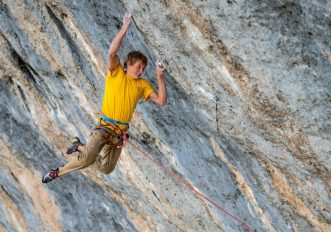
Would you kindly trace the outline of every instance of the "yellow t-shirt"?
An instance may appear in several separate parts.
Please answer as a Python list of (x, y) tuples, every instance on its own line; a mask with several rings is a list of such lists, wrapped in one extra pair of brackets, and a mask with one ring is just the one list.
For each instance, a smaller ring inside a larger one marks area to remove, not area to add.
[[(141, 78), (135, 79), (129, 75), (126, 74), (122, 66), (119, 64), (117, 68), (111, 72), (109, 70), (106, 78), (104, 95), (102, 105), (102, 112), (105, 116), (110, 118), (121, 122), (128, 123), (131, 121), (137, 102), (142, 98), (146, 101), (151, 93), (155, 91), (153, 88), (145, 79)], [(119, 125), (121, 129), (126, 128), (123, 125)]]

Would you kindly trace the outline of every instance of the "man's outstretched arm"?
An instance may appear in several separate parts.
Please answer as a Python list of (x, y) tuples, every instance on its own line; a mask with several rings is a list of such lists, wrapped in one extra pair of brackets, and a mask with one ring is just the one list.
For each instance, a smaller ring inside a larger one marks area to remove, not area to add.
[(131, 15), (127, 13), (126, 12), (123, 18), (123, 25), (119, 32), (118, 33), (114, 38), (109, 48), (108, 53), (108, 67), (109, 71), (112, 71), (116, 69), (119, 64), (119, 59), (117, 55), (117, 52), (127, 31), (128, 31), (131, 21)]
[(152, 92), (149, 97), (151, 100), (161, 106), (165, 105), (167, 102), (167, 93), (165, 84), (164, 77), (165, 66), (163, 64), (161, 68), (159, 64), (156, 64), (157, 74), (158, 90), (156, 94), (156, 92)]

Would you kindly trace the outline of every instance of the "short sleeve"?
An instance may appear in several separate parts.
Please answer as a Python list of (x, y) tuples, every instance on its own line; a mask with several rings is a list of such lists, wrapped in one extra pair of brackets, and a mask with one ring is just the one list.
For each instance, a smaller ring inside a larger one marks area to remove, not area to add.
[(121, 64), (119, 64), (116, 68), (116, 69), (112, 71), (108, 70), (107, 78), (115, 78), (117, 76), (122, 76), (126, 73), (125, 72)]
[(145, 101), (147, 101), (149, 97), (152, 92), (155, 92), (154, 88), (152, 87), (148, 81), (144, 80), (145, 84), (144, 82), (144, 88), (143, 97)]

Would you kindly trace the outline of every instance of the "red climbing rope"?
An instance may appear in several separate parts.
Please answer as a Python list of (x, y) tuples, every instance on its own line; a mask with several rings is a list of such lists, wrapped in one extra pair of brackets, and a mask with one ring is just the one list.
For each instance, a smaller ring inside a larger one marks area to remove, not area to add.
[(186, 181), (168, 169), (166, 168), (159, 162), (145, 152), (139, 147), (133, 143), (129, 140), (128, 139), (128, 143), (129, 143), (135, 148), (141, 152), (144, 156), (156, 164), (167, 173), (175, 178), (190, 189), (190, 190), (206, 200), (217, 208), (225, 213), (232, 218), (238, 222), (242, 225), (244, 229), (247, 229), (252, 232), (255, 232), (255, 230), (236, 217), (232, 214), (227, 211), (220, 206), (204, 195), (198, 191), (190, 184)]

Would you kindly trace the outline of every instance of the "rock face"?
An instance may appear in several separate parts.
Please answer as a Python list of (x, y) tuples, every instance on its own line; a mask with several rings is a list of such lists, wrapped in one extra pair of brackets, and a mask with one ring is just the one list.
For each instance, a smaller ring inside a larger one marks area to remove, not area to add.
[(64, 164), (71, 158), (64, 154), (70, 137), (78, 134), (85, 142), (96, 121), (95, 113), (100, 110), (105, 78), (108, 46), (119, 29), (125, 10), (132, 11), (134, 21), (119, 52), (122, 59), (128, 51), (135, 49), (144, 52), (150, 60), (144, 77), (157, 88), (154, 63), (158, 58), (164, 60), (168, 68), (166, 80), (170, 103), (161, 108), (150, 102), (139, 104), (130, 128), (131, 140), (164, 166), (192, 185), (195, 189), (244, 223), (257, 231), (331, 231), (331, 47), (331, 2), (326, 0), (294, 1), (286, 0), (264, 1), (257, 0), (199, 1), (134, 1), (43, 0), (39, 1), (1, 0), (0, 5), (1, 52), (0, 73), (0, 231), (247, 231), (247, 228), (223, 211), (206, 201), (148, 159), (129, 143), (124, 150), (117, 167), (111, 175), (100, 174), (92, 167), (72, 173), (46, 185), (41, 184), (41, 175), (51, 168)]

